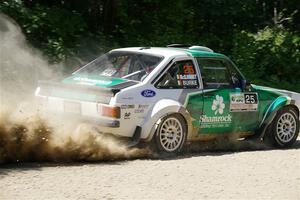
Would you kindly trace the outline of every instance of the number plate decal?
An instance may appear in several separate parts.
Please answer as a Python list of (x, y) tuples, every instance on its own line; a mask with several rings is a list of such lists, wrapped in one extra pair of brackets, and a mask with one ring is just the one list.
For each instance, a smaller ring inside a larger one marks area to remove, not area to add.
[(244, 93), (245, 103), (246, 104), (257, 104), (258, 101), (257, 97), (257, 93)]
[(81, 113), (81, 104), (76, 102), (72, 102), (66, 101), (64, 103), (64, 112), (68, 113), (79, 114)]
[(233, 112), (253, 111), (257, 111), (258, 107), (258, 97), (257, 93), (230, 93), (230, 111)]

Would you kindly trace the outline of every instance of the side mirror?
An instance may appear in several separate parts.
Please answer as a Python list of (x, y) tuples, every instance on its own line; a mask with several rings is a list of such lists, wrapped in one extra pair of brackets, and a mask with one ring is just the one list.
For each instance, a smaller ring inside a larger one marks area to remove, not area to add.
[(249, 90), (250, 88), (250, 81), (249, 83), (246, 79), (242, 79), (241, 81), (240, 79), (240, 87), (242, 91)]

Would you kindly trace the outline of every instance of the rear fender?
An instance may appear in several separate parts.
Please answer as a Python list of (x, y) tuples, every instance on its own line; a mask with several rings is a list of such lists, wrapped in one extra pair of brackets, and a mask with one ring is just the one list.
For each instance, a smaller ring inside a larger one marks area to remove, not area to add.
[(178, 113), (181, 114), (187, 123), (188, 135), (192, 134), (191, 133), (192, 127), (191, 118), (189, 114), (183, 106), (178, 102), (173, 100), (168, 99), (164, 99), (159, 101), (154, 105), (153, 109), (149, 111), (147, 116), (141, 126), (142, 128), (141, 138), (147, 141), (150, 141), (155, 133), (156, 130), (163, 117), (174, 113)]

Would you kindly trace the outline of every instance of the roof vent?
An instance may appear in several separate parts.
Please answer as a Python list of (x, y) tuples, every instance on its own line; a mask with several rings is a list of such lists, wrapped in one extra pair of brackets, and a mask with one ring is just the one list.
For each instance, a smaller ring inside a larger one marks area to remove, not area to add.
[(181, 48), (193, 50), (202, 51), (210, 52), (214, 52), (213, 50), (207, 47), (203, 46), (198, 46), (186, 44), (169, 44), (171, 45), (167, 45), (167, 47), (176, 48)]
[(215, 52), (213, 50), (207, 47), (203, 46), (192, 46), (187, 49), (194, 50), (202, 51), (211, 52)]
[(188, 44), (169, 44), (171, 45), (167, 45), (167, 47), (180, 48), (188, 48), (192, 46)]

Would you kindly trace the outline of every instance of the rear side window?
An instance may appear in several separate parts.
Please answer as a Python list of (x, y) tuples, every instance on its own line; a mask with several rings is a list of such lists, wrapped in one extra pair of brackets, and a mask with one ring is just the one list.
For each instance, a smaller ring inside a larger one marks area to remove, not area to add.
[(198, 88), (199, 85), (196, 70), (192, 60), (187, 60), (183, 61), (180, 61), (173, 63), (171, 67), (168, 70), (159, 80), (155, 86), (158, 88), (165, 89), (187, 89)]
[(231, 80), (229, 71), (227, 67), (228, 67), (222, 60), (207, 58), (197, 58), (198, 63), (200, 67), (201, 75), (203, 82), (204, 88), (227, 88), (232, 87), (232, 82)]
[(161, 57), (145, 54), (140, 53), (117, 51), (113, 51), (115, 52), (110, 52), (103, 55), (88, 64), (76, 72), (76, 74), (85, 75), (92, 75), (113, 77), (122, 78), (132, 80), (140, 81), (144, 80), (158, 64), (162, 61), (163, 57)]

